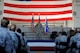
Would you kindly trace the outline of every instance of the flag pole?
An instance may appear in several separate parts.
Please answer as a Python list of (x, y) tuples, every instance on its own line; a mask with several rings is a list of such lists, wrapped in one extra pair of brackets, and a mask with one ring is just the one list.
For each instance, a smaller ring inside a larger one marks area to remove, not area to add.
[(34, 13), (32, 13), (32, 20), (31, 24), (32, 32), (34, 32)]
[(39, 17), (38, 19), (38, 23), (40, 23), (40, 13), (38, 13)]

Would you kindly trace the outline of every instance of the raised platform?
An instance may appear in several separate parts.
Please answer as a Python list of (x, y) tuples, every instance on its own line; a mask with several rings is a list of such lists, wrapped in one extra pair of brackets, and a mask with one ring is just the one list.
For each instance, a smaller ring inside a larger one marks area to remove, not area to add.
[(56, 44), (55, 45), (54, 40), (28, 40), (28, 45), (30, 46), (30, 50), (33, 51), (54, 51), (54, 48)]

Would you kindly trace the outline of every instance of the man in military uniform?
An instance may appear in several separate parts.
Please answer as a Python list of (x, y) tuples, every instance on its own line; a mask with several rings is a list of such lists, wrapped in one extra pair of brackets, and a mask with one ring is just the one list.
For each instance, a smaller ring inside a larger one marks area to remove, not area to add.
[(20, 44), (21, 48), (21, 52), (17, 52), (19, 53), (24, 52), (22, 50), (24, 46), (24, 41), (21, 33), (20, 33), (16, 31), (17, 32), (15, 32), (18, 38), (19, 41), (20, 39), (20, 42), (19, 42), (21, 45)]
[(8, 27), (9, 21), (8, 19), (3, 18), (1, 21), (0, 34), (0, 53), (12, 53), (12, 46), (13, 44), (12, 39), (9, 33)]
[(56, 44), (58, 42), (57, 48), (58, 46), (59, 50), (59, 53), (66, 53), (67, 45), (67, 36), (66, 32), (62, 31), (64, 32), (60, 32), (62, 33), (59, 35), (60, 36), (55, 39)]
[(27, 43), (27, 39), (24, 35), (24, 32), (22, 32), (22, 34), (25, 46), (24, 47), (24, 52), (22, 53), (30, 53), (30, 48), (28, 44)]
[(74, 53), (80, 53), (79, 50), (80, 52), (79, 48), (80, 50), (80, 31), (78, 30), (76, 30), (76, 34), (75, 35), (71, 37), (69, 46), (74, 48), (72, 50), (71, 52)]
[[(16, 36), (15, 38), (16, 38), (15, 42), (16, 42), (15, 45), (16, 47), (15, 48), (16, 48), (16, 53), (22, 53), (22, 49), (24, 45), (24, 41), (23, 41), (22, 34), (19, 33), (18, 32), (16, 32), (16, 25), (14, 24), (10, 26), (10, 30), (14, 31), (15, 34)], [(18, 42), (16, 40), (18, 39)], [(16, 43), (18, 43), (17, 45)], [(16, 37), (17, 37), (17, 38)], [(14, 38), (13, 38), (14, 39)]]
[(60, 40), (59, 40), (62, 34), (61, 33), (60, 31), (58, 35), (55, 39), (56, 47), (56, 53), (60, 52), (59, 51), (59, 46)]
[(29, 50), (27, 43), (27, 41), (24, 36), (24, 32), (23, 34), (20, 28), (19, 28), (15, 31), (18, 31), (16, 32), (22, 35), (21, 37), (23, 37), (20, 39), (23, 39), (23, 43), (24, 43), (22, 50), (22, 53), (30, 53)]
[(16, 51), (18, 47), (18, 39), (15, 33), (15, 31), (16, 25), (15, 27), (13, 23), (12, 25), (9, 25), (9, 27), (10, 31), (9, 31), (13, 41), (13, 53), (16, 53)]

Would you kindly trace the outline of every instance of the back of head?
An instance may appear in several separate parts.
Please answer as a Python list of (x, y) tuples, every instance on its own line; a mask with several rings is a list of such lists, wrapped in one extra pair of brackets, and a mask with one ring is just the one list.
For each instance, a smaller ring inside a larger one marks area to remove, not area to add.
[(64, 31), (63, 30), (62, 35), (66, 35), (68, 34)]
[(21, 33), (21, 29), (19, 27), (17, 30), (18, 33)]
[(52, 33), (53, 35), (57, 35), (57, 31), (53, 31)]
[(59, 32), (58, 35), (61, 36), (62, 34), (62, 32)]
[(4, 18), (1, 20), (1, 27), (8, 27), (9, 21), (8, 19)]
[(75, 32), (74, 30), (70, 30), (69, 32), (70, 36), (72, 36), (76, 33)]
[(76, 28), (75, 31), (75, 33), (80, 33), (80, 29)]
[(10, 30), (15, 32), (16, 28), (16, 25), (14, 24), (10, 25), (9, 28)]

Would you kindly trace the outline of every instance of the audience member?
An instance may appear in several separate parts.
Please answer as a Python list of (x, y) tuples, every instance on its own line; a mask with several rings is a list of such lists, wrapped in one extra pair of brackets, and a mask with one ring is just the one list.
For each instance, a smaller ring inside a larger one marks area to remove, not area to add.
[(9, 21), (9, 20), (5, 18), (4, 17), (1, 21), (0, 34), (0, 53), (12, 53), (13, 48), (12, 45), (13, 47), (13, 42), (10, 34), (9, 33), (8, 27)]

